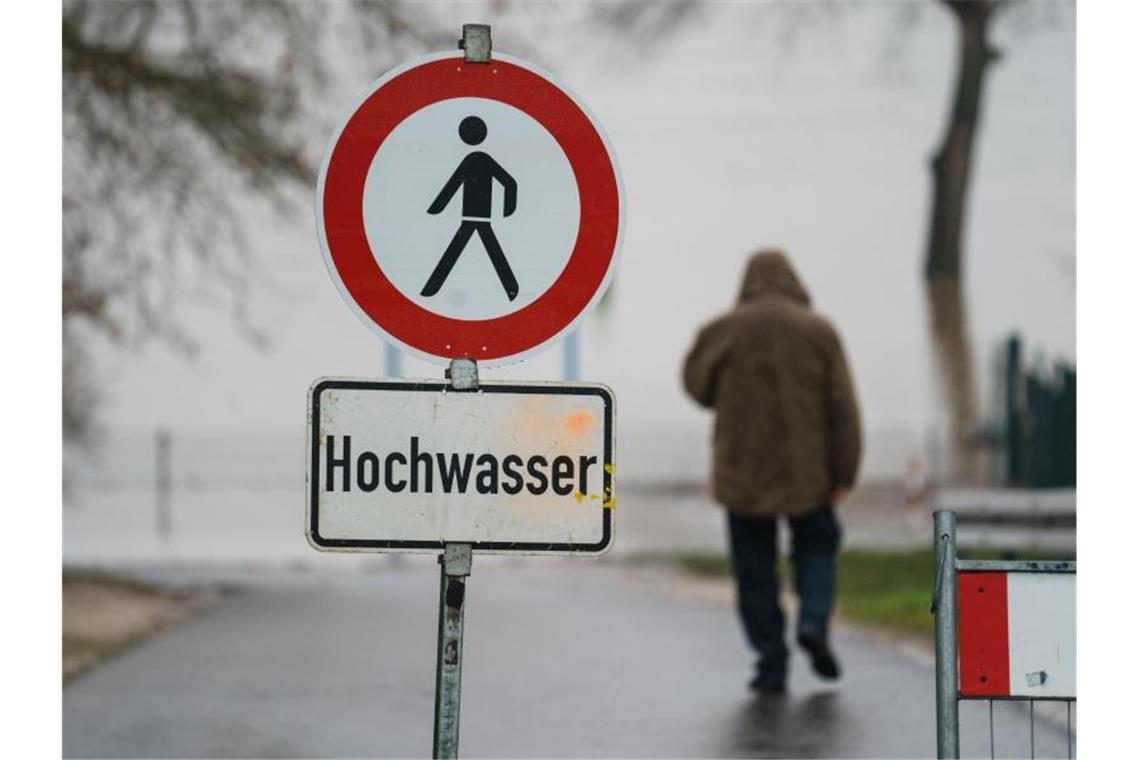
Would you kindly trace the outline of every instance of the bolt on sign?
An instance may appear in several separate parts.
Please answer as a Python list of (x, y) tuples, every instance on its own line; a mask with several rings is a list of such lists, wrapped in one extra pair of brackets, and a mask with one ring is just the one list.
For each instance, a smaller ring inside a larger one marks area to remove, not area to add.
[(308, 509), (306, 533), (316, 549), (339, 551), (440, 551), (446, 543), (468, 543), (476, 553), (602, 554), (613, 541), (614, 396), (606, 386), (586, 383), (484, 383), (475, 391), (457, 391), (444, 382), (371, 381), (327, 378), (316, 381), (309, 391)]

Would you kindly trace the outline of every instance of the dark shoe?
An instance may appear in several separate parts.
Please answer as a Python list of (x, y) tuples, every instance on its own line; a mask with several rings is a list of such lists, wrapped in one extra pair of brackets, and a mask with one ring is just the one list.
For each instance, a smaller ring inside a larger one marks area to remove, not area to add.
[(807, 632), (802, 632), (797, 635), (797, 643), (810, 657), (813, 671), (826, 680), (837, 680), (840, 675), (840, 666), (834, 654), (829, 647), (825, 636)]
[(748, 687), (752, 690), (760, 694), (775, 695), (780, 695), (786, 693), (786, 678), (784, 674), (777, 674), (760, 672), (749, 682)]

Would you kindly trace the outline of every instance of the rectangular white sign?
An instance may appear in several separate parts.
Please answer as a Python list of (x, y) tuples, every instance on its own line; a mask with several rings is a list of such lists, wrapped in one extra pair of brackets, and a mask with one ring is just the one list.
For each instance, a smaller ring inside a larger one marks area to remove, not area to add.
[(609, 388), (601, 384), (484, 382), (476, 391), (455, 390), (446, 382), (321, 378), (309, 389), (306, 534), (311, 545), (322, 551), (440, 551), (445, 543), (470, 543), (476, 553), (599, 554), (610, 548), (614, 533), (614, 397)]
[(1076, 698), (1076, 573), (1008, 573), (1007, 580), (1010, 695), (1014, 696)]

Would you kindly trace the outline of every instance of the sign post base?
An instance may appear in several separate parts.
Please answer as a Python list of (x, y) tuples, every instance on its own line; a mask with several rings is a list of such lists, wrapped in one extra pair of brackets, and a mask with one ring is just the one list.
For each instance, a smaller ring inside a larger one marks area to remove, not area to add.
[(470, 544), (446, 544), (444, 552), (439, 559), (441, 570), (439, 613), (433, 758), (457, 758), (459, 730), (465, 585), (471, 571), (472, 553)]

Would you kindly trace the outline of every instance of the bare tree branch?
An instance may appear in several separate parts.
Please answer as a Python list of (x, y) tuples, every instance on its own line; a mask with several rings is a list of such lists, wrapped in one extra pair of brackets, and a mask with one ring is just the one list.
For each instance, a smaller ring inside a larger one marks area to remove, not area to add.
[(63, 206), (64, 214), (63, 311), (69, 382), (65, 383), (66, 434), (77, 437), (95, 416), (81, 407), (96, 400), (73, 379), (91, 375), (76, 336), (90, 327), (113, 342), (132, 346), (155, 338), (191, 356), (198, 347), (179, 309), (194, 289), (228, 308), (239, 331), (258, 347), (268, 342), (249, 310), (250, 284), (271, 269), (247, 244), (243, 216), (253, 202), (283, 215), (299, 209), (311, 190), (319, 144), (312, 139), (313, 114), (306, 108), (324, 91), (331, 59), (366, 59), (377, 72), (440, 36), (426, 33), (420, 6), (403, 2), (306, 3), (260, 0), (221, 3), (190, 0), (109, 2), (67, 0), (62, 11), (64, 160)]

